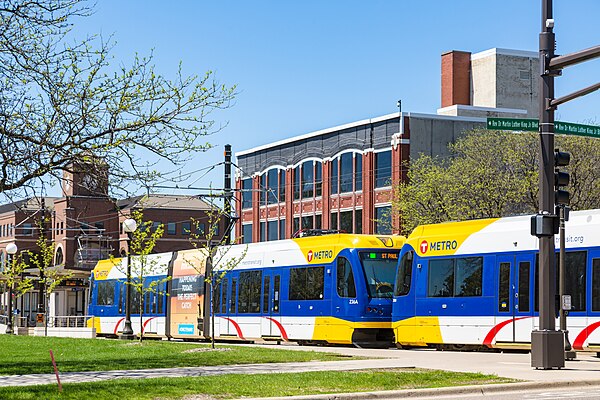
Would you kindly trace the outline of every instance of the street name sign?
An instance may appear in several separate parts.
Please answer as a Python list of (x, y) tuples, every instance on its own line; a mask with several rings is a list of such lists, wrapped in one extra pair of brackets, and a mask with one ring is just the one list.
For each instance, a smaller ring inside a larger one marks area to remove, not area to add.
[[(494, 130), (536, 131), (539, 131), (539, 121), (536, 119), (499, 118), (498, 118), (487, 118), (487, 129)], [(562, 134), (593, 137), (600, 138), (600, 126), (577, 124), (559, 121), (555, 121), (555, 127), (554, 132), (558, 134)]]

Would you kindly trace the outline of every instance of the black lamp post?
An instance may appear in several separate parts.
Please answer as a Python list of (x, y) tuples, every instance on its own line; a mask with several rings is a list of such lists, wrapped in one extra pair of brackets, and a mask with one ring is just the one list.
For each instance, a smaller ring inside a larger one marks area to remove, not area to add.
[[(13, 298), (12, 300), (13, 294), (13, 284), (12, 280), (9, 286), (8, 311), (8, 318), (7, 323), (6, 334), (14, 334), (13, 327)], [(16, 244), (12, 243), (7, 245), (6, 250), (9, 255), (8, 263), (11, 270), (11, 274), (14, 274), (13, 267), (13, 256), (17, 253), (18, 249)], [(14, 276), (11, 278), (14, 279)]]
[(120, 339), (132, 340), (134, 337), (131, 321), (131, 244), (133, 233), (137, 228), (137, 222), (133, 219), (126, 219), (123, 223), (123, 229), (127, 236), (127, 251), (126, 290), (126, 313), (123, 331)]

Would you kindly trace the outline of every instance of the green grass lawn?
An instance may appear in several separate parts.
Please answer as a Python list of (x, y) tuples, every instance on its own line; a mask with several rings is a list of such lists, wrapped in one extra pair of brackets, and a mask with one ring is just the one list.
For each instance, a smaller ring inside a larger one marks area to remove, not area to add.
[(193, 378), (171, 378), (128, 380), (115, 380), (102, 382), (64, 385), (60, 395), (56, 385), (49, 385), (22, 387), (0, 388), (0, 399), (92, 399), (96, 400), (121, 398), (132, 399), (180, 399), (186, 395), (203, 394), (219, 398), (260, 397), (284, 396), (353, 392), (362, 392), (482, 384), (514, 382), (511, 380), (483, 374), (420, 370), (370, 370), (366, 371), (287, 373), (247, 375), (227, 375)]
[(260, 363), (321, 361), (347, 359), (347, 356), (325, 353), (285, 350), (279, 347), (268, 348), (262, 347), (217, 345), (217, 349), (228, 349), (228, 351), (200, 351), (211, 346), (203, 344), (161, 341), (145, 341), (141, 343), (133, 341), (95, 339), (82, 339), (4, 335), (0, 335), (0, 375), (48, 373), (53, 373), (49, 349), (53, 351), (60, 372), (161, 368)]

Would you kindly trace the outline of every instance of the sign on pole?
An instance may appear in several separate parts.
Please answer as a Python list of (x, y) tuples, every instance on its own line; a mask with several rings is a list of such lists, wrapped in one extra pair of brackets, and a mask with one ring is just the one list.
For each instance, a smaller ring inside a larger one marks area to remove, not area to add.
[[(487, 118), (487, 129), (494, 130), (534, 131), (539, 131), (539, 121), (536, 119), (499, 118), (498, 118)], [(559, 121), (555, 121), (555, 126), (554, 133), (561, 134), (583, 136), (600, 138), (600, 126), (577, 124)]]

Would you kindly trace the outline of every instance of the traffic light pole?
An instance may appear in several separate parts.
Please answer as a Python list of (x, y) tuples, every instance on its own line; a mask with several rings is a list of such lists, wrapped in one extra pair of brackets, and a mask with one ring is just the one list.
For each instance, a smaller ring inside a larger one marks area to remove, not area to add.
[(532, 233), (539, 237), (539, 329), (532, 331), (531, 352), (531, 366), (542, 369), (563, 368), (565, 359), (563, 332), (555, 329), (556, 269), (555, 260), (554, 235), (558, 230), (549, 229), (545, 221), (552, 222), (559, 219), (555, 212), (555, 196), (560, 194), (560, 190), (555, 191), (555, 166), (566, 165), (560, 152), (555, 153), (554, 142), (554, 111), (558, 105), (600, 89), (600, 83), (588, 87), (557, 99), (554, 98), (554, 78), (561, 75), (562, 69), (600, 56), (600, 46), (561, 56), (555, 56), (555, 42), (552, 0), (542, 0), (542, 28), (539, 39), (539, 52), (541, 73), (539, 91), (540, 106), (539, 129), (540, 134), (539, 199), (539, 213), (532, 221)]
[[(539, 210), (541, 214), (554, 214), (554, 109), (549, 107), (549, 103), (554, 97), (554, 80), (555, 72), (545, 67), (554, 56), (555, 36), (553, 32), (552, 5), (552, 0), (542, 0), (542, 30), (539, 40), (539, 50), (541, 74), (539, 91), (540, 105), (540, 119), (539, 127), (540, 131)], [(554, 251), (554, 235), (539, 237), (539, 329), (532, 331), (531, 350), (531, 365), (536, 368), (547, 369), (564, 367), (564, 351), (563, 332), (555, 330), (555, 291), (556, 273)]]

